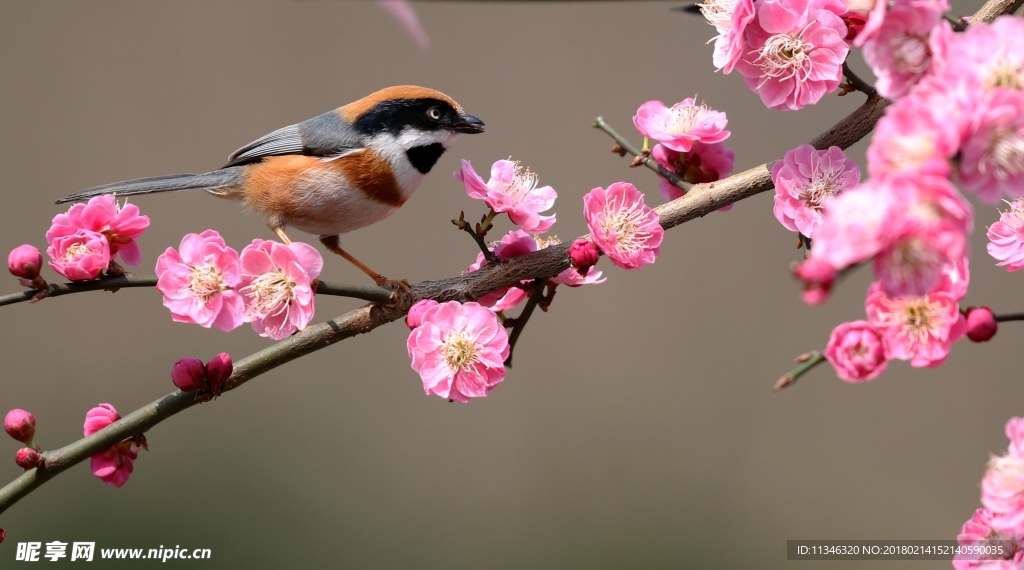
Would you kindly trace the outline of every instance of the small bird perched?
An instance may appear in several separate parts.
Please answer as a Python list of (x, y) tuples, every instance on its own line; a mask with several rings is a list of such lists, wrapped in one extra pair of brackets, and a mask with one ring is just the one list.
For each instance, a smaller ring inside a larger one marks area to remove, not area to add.
[(203, 174), (179, 174), (131, 180), (90, 188), (58, 200), (58, 204), (110, 193), (122, 196), (188, 190), (204, 190), (218, 197), (238, 200), (265, 217), (267, 225), (287, 244), (291, 243), (284, 229), (289, 226), (318, 236), (326, 248), (346, 258), (381, 285), (390, 282), (341, 248), (339, 235), (371, 225), (391, 215), (408, 200), (449, 145), (462, 133), (481, 133), (485, 124), (479, 119), (465, 113), (453, 99), (435, 90), (413, 86), (395, 86), (380, 90), (352, 103), (297, 124), (281, 128), (233, 152), (223, 168)]

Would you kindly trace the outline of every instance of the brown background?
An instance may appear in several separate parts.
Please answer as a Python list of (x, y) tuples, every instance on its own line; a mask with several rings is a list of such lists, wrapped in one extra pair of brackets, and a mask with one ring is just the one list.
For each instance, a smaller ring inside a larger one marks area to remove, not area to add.
[[(0, 517), (7, 534), (0, 566), (12, 564), (17, 541), (96, 541), (99, 547), (211, 547), (213, 562), (180, 564), (215, 568), (382, 567), (455, 568), (784, 567), (787, 538), (950, 539), (978, 505), (978, 485), (989, 453), (1004, 450), (1003, 423), (1022, 409), (1018, 357), (1024, 329), (1009, 323), (989, 345), (959, 344), (945, 367), (919, 371), (899, 362), (873, 384), (848, 386), (823, 366), (782, 394), (769, 391), (797, 353), (823, 346), (833, 325), (862, 317), (866, 271), (847, 280), (825, 307), (806, 308), (786, 267), (797, 255), (794, 236), (775, 222), (768, 193), (668, 232), (658, 264), (634, 273), (601, 263), (610, 280), (602, 286), (560, 291), (550, 313), (535, 316), (519, 345), (515, 368), (489, 398), (462, 406), (424, 395), (405, 353), (405, 326), (394, 324), (285, 366), (210, 404), (192, 409), (153, 429), (130, 483), (118, 490), (102, 485), (83, 464), (49, 483)], [(635, 140), (630, 116), (648, 98), (674, 102), (695, 94), (729, 115), (738, 169), (775, 159), (852, 110), (863, 96), (831, 97), (801, 113), (769, 112), (735, 75), (714, 74), (706, 41), (713, 30), (698, 19), (667, 11), (674, 3), (417, 3), (434, 46), (421, 52), (373, 1), (64, 1), (0, 2), (0, 167), (3, 201), (0, 240), (3, 252), (27, 241), (41, 247), (58, 198), (83, 187), (135, 177), (216, 169), (233, 149), (271, 130), (319, 114), (387, 85), (409, 83), (440, 88), (487, 122), (487, 134), (464, 138), (445, 156), (411, 202), (391, 219), (345, 237), (345, 246), (385, 274), (415, 281), (459, 274), (475, 257), (474, 244), (447, 222), (461, 210), (483, 213), (450, 175), (466, 157), (482, 171), (511, 154), (559, 191), (557, 233), (567, 239), (585, 232), (580, 199), (591, 188), (625, 178), (660, 203), (654, 176), (609, 153), (610, 139), (588, 125), (599, 113)], [(243, 327), (230, 334), (171, 322), (155, 290), (122, 290), (3, 308), (0, 408), (24, 407), (38, 416), (38, 444), (52, 449), (80, 437), (85, 410), (104, 401), (125, 413), (170, 391), (169, 368), (179, 356), (246, 355), (270, 344)], [(152, 221), (139, 274), (151, 274), (157, 254), (188, 233), (216, 227), (238, 250), (254, 237), (271, 238), (261, 221), (200, 193), (135, 199)], [(1020, 275), (1005, 275), (984, 252), (984, 228), (998, 217), (992, 208), (978, 207), (970, 303), (1021, 311)], [(326, 280), (365, 283), (365, 277), (337, 258), (327, 258)], [(353, 300), (323, 297), (316, 302), (320, 321), (358, 306)], [(905, 563), (816, 563), (801, 567), (890, 568)], [(21, 470), (4, 459), (0, 479), (13, 480)], [(948, 568), (945, 562), (921, 563), (918, 568)], [(852, 153), (863, 164), (863, 142)]]

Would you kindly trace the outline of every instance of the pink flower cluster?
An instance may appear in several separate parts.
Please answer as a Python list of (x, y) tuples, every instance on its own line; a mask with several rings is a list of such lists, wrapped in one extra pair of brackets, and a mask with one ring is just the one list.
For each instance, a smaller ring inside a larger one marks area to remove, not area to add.
[(307, 244), (296, 242), (289, 245), (256, 239), (239, 253), (226, 245), (222, 237), (214, 230), (207, 230), (199, 234), (188, 234), (183, 238), (178, 250), (169, 247), (157, 260), (158, 289), (164, 296), (163, 304), (171, 311), (172, 320), (229, 331), (248, 321), (259, 335), (279, 341), (306, 327), (314, 314), (314, 282), (322, 269), (323, 261), (318, 251)]
[(468, 402), (470, 398), (485, 397), (505, 376), (504, 362), (509, 356), (508, 334), (493, 311), (477, 303), (421, 301), (410, 310), (408, 323), (412, 330), (407, 341), (407, 349), (412, 362), (412, 367), (421, 377), (425, 393), (436, 395), (451, 401)]
[(1007, 422), (1005, 432), (1010, 441), (1006, 454), (992, 457), (981, 485), (981, 501), (983, 506), (964, 524), (958, 538), (960, 545), (976, 547), (982, 546), (1001, 547), (984, 549), (990, 552), (980, 556), (975, 554), (957, 555), (952, 563), (956, 570), (1010, 570), (1024, 568), (1024, 476), (1024, 418), (1014, 417)]
[(140, 215), (138, 207), (132, 204), (119, 205), (112, 195), (94, 197), (84, 204), (80, 203), (72, 205), (67, 212), (54, 217), (50, 228), (46, 233), (51, 268), (59, 274), (73, 281), (83, 281), (97, 279), (119, 255), (126, 264), (134, 266), (142, 261), (142, 252), (136, 240), (148, 227), (150, 222), (147, 216)]
[(784, 227), (810, 238), (815, 238), (815, 228), (822, 223), (827, 206), (836, 195), (857, 185), (860, 178), (860, 171), (855, 162), (847, 157), (840, 148), (834, 146), (820, 152), (807, 143), (786, 153), (783, 159), (774, 163), (770, 172), (776, 190), (774, 212), (775, 216)]
[(584, 196), (584, 213), (592, 240), (613, 263), (625, 269), (637, 269), (654, 262), (659, 254), (664, 231), (659, 222), (659, 214), (644, 204), (644, 195), (631, 184), (617, 181), (606, 188), (596, 188)]
[(528, 169), (523, 170), (519, 163), (509, 160), (497, 160), (492, 166), (490, 179), (485, 183), (468, 160), (462, 160), (462, 169), (454, 174), (455, 178), (464, 183), (468, 195), (472, 198), (482, 200), (496, 213), (508, 213), (510, 220), (527, 232), (534, 234), (546, 232), (556, 221), (555, 215), (543, 216), (539, 214), (553, 207), (558, 194), (549, 186), (537, 187), (538, 177)]
[[(105, 483), (119, 488), (126, 483), (133, 471), (134, 461), (138, 455), (138, 450), (145, 447), (145, 441), (143, 437), (141, 440), (131, 439), (120, 442), (92, 456), (89, 464), (94, 475)], [(122, 418), (112, 404), (102, 403), (87, 412), (84, 427), (84, 435), (88, 437)]]

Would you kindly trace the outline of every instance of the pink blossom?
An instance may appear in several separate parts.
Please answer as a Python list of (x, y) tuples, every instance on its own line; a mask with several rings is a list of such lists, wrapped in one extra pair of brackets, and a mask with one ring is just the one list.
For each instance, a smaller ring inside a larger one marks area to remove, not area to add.
[(182, 358), (175, 362), (172, 367), (171, 376), (173, 384), (182, 391), (194, 391), (206, 386), (206, 376), (205, 367), (201, 360), (193, 358)]
[(418, 327), (422, 324), (422, 314), (428, 309), (438, 305), (437, 301), (429, 299), (426, 299), (419, 301), (412, 306), (406, 316), (405, 321), (409, 329), (412, 330)]
[(864, 20), (862, 25), (859, 18), (857, 28), (852, 42), (853, 46), (860, 48), (869, 40), (876, 36), (884, 20), (889, 4), (889, 0), (848, 0), (847, 5), (850, 12), (859, 16)]
[(1024, 457), (1024, 418), (1018, 417), (1012, 417), (1005, 426), (1004, 432), (1010, 441), (1008, 448), (1008, 454), (1019, 457)]
[(608, 279), (602, 277), (602, 271), (597, 270), (595, 266), (589, 266), (581, 276), (577, 269), (572, 267), (563, 271), (554, 277), (550, 278), (549, 283), (556, 285), (565, 285), (571, 287), (577, 287), (590, 284), (599, 284), (604, 282)]
[(1024, 92), (1002, 88), (995, 91), (976, 109), (968, 137), (963, 146), (961, 159), (959, 163), (959, 180), (966, 189), (972, 191), (982, 200), (988, 203), (995, 203), (1002, 194), (1012, 198), (1024, 196)]
[(224, 352), (217, 355), (207, 362), (204, 368), (206, 378), (211, 388), (214, 393), (219, 393), (221, 387), (231, 376), (233, 372), (233, 361), (229, 353)]
[(584, 214), (593, 240), (612, 262), (625, 269), (638, 269), (655, 261), (660, 252), (663, 233), (657, 212), (644, 204), (644, 195), (631, 184), (624, 182), (615, 182), (607, 188), (595, 188), (584, 197)]
[[(539, 244), (530, 234), (522, 230), (514, 230), (507, 233), (500, 242), (494, 244), (492, 251), (500, 258), (509, 258), (539, 250)], [(478, 300), (479, 304), (490, 309), (495, 313), (512, 309), (527, 298), (527, 294), (523, 289), (516, 287), (502, 287), (485, 295)], [(466, 273), (472, 273), (488, 263), (482, 252), (477, 255), (477, 260), (467, 268)]]
[(468, 402), (470, 398), (485, 397), (490, 390), (505, 378), (504, 360), (509, 356), (508, 336), (504, 326), (499, 323), (494, 313), (477, 303), (462, 304), (451, 301), (430, 308), (423, 313), (421, 325), (412, 331), (406, 344), (412, 363), (412, 367), (421, 377), (426, 395), (434, 394), (447, 399)]
[(889, 189), (877, 184), (864, 183), (833, 198), (821, 224), (815, 228), (815, 240), (809, 258), (824, 261), (838, 270), (863, 261), (878, 253), (883, 245), (883, 228), (889, 217), (889, 212), (897, 202), (897, 197)]
[(46, 240), (51, 244), (59, 237), (71, 235), (78, 230), (87, 230), (102, 234), (108, 239), (111, 259), (119, 253), (126, 264), (134, 266), (142, 261), (142, 252), (136, 240), (148, 227), (150, 223), (149, 217), (139, 215), (139, 208), (133, 204), (118, 205), (113, 195), (94, 196), (85, 204), (79, 203), (72, 205), (66, 213), (57, 215), (53, 219), (51, 228), (46, 232)]
[(8, 260), (8, 268), (10, 273), (18, 278), (23, 285), (30, 286), (39, 276), (42, 265), (42, 258), (41, 253), (38, 248), (29, 244), (24, 244), (12, 250), (9, 255)]
[(1011, 454), (992, 457), (981, 485), (982, 489), (981, 502), (992, 514), (991, 527), (997, 531), (1008, 534), (1019, 534), (1024, 526), (1024, 457)]
[(484, 201), (495, 212), (508, 214), (511, 221), (530, 233), (544, 233), (555, 223), (555, 215), (541, 217), (540, 213), (552, 207), (557, 197), (555, 190), (549, 186), (537, 187), (538, 177), (528, 169), (524, 171), (519, 163), (509, 160), (498, 160), (492, 166), (489, 182), (484, 183), (482, 178), (477, 174), (468, 160), (462, 160), (462, 169), (454, 174), (455, 178), (463, 182), (470, 197)]
[(378, 5), (387, 11), (403, 28), (406, 32), (421, 49), (428, 49), (430, 42), (429, 37), (421, 24), (413, 6), (409, 0), (378, 0)]
[(230, 331), (245, 322), (245, 307), (241, 297), (236, 290), (241, 282), (240, 264), (238, 252), (228, 246), (215, 230), (207, 230), (199, 234), (187, 234), (182, 240), (178, 252), (169, 247), (157, 260), (156, 271), (158, 278), (157, 288), (163, 295), (163, 304), (171, 311), (172, 319), (177, 322), (193, 323), (208, 328), (212, 326), (224, 331)]
[(866, 321), (857, 321), (840, 324), (833, 330), (824, 354), (826, 358), (834, 367), (840, 379), (853, 383), (865, 382), (876, 378), (882, 374), (887, 367), (888, 361), (884, 347), (883, 336), (874, 325)]
[[(727, 18), (723, 18), (725, 26), (718, 27), (718, 35), (715, 39), (715, 52), (712, 59), (717, 70), (728, 75), (736, 67), (736, 63), (743, 54), (744, 39), (746, 35), (746, 29), (754, 20), (755, 13), (753, 0), (734, 0)], [(700, 9), (709, 20), (713, 19), (708, 15), (708, 5), (726, 4), (721, 0), (713, 0), (700, 5)]]
[(964, 33), (957, 35), (954, 45), (950, 46), (944, 75), (946, 80), (957, 80), (964, 81), (974, 88), (986, 94), (1001, 88), (1024, 90), (1024, 22), (1020, 18), (1005, 14), (996, 19), (992, 24), (979, 23), (971, 24)]
[(320, 253), (309, 245), (299, 242), (286, 245), (276, 242), (257, 239), (243, 249), (240, 257), (241, 277), (238, 290), (245, 304), (246, 316), (257, 334), (276, 340), (281, 340), (306, 327), (314, 315), (314, 293), (311, 283), (320, 273), (323, 263)]
[(874, 262), (874, 272), (887, 296), (919, 296), (928, 293), (939, 282), (943, 269), (966, 254), (968, 245), (966, 233), (952, 222), (929, 223), (909, 217), (894, 219), (893, 226), (887, 232), (886, 244), (876, 256)]
[(17, 441), (28, 444), (30, 446), (36, 430), (36, 419), (33, 414), (25, 410), (16, 408), (9, 411), (6, 415), (4, 421), (4, 428), (8, 435)]
[(965, 522), (957, 538), (961, 546), (983, 547), (988, 546), (993, 548), (985, 549), (994, 552), (1003, 550), (1005, 554), (958, 554), (954, 557), (953, 566), (955, 570), (1019, 570), (1024, 568), (1024, 550), (1021, 549), (1018, 536), (998, 532), (991, 526), (993, 515), (988, 509), (981, 508), (976, 510), (972, 518)]
[(900, 175), (921, 175), (948, 176), (950, 171), (949, 161), (957, 153), (959, 142), (959, 128), (945, 117), (934, 114), (933, 110), (916, 96), (902, 99), (889, 107), (879, 121), (867, 152), (869, 176), (873, 178), (883, 178)]
[[(933, 34), (942, 17), (942, 11), (935, 4), (897, 2), (888, 12), (876, 35), (864, 44), (864, 57), (877, 78), (875, 86), (879, 94), (887, 98), (896, 99), (904, 96), (914, 84), (932, 68), (932, 37), (937, 41), (945, 41), (949, 36), (940, 31)], [(947, 29), (949, 25), (942, 24)]]
[(793, 268), (794, 276), (804, 283), (803, 301), (809, 305), (821, 304), (827, 300), (835, 281), (838, 272), (829, 264), (814, 258), (806, 260)]
[(110, 248), (106, 237), (102, 234), (89, 230), (79, 229), (72, 233), (55, 237), (47, 249), (47, 253), (51, 260), (49, 264), (54, 271), (72, 281), (84, 281), (96, 279), (109, 266), (111, 259)]
[(994, 258), (999, 261), (998, 266), (1007, 266), (1007, 270), (1011, 272), (1024, 269), (1024, 199), (1018, 198), (1009, 204), (1010, 210), (1000, 212), (1000, 219), (989, 227), (987, 234), (990, 243), (986, 246), (988, 253)]
[(998, 324), (992, 311), (987, 307), (972, 307), (967, 309), (966, 314), (967, 328), (966, 335), (972, 342), (985, 342), (991, 339), (996, 333), (998, 329)]
[(952, 343), (960, 339), (966, 332), (966, 320), (959, 310), (958, 301), (948, 284), (944, 280), (937, 289), (924, 296), (888, 297), (878, 282), (873, 283), (868, 290), (866, 306), (869, 321), (884, 335), (887, 359), (910, 360), (911, 365), (917, 367), (935, 367), (941, 365), (948, 356)]
[(848, 31), (847, 26), (834, 10), (843, 11), (841, 7), (835, 8), (830, 0), (813, 0), (803, 3), (793, 3), (786, 0), (762, 0), (757, 7), (757, 17), (747, 29), (746, 52), (734, 68), (744, 76), (747, 86), (757, 93), (768, 108), (796, 110), (820, 100), (824, 95), (837, 89), (842, 79), (842, 64), (850, 50), (845, 40)]
[(820, 225), (824, 217), (824, 211), (833, 197), (845, 190), (855, 187), (859, 183), (860, 171), (855, 162), (847, 157), (839, 147), (834, 146), (820, 152), (807, 143), (786, 153), (783, 159), (774, 163), (771, 170), (772, 178), (776, 190), (774, 212), (776, 217), (785, 228), (813, 238), (816, 226)]
[[(689, 152), (679, 152), (668, 148), (661, 144), (655, 145), (651, 154), (655, 161), (678, 175), (686, 182), (694, 184), (713, 182), (732, 174), (735, 152), (721, 143), (694, 142)], [(659, 177), (659, 192), (668, 200), (673, 200), (684, 195), (684, 191), (665, 179)]]
[[(92, 456), (90, 466), (95, 476), (108, 484), (119, 488), (125, 484), (133, 471), (133, 463), (136, 458), (139, 445), (133, 441), (122, 441)], [(84, 427), (84, 435), (89, 436), (117, 421), (121, 418), (117, 411), (112, 405), (103, 403), (87, 412)]]
[(593, 242), (584, 238), (579, 238), (572, 243), (569, 253), (572, 268), (577, 270), (577, 273), (583, 275), (593, 266), (599, 261), (599, 250)]
[(690, 152), (694, 142), (715, 143), (723, 141), (731, 134), (726, 130), (727, 118), (725, 113), (709, 109), (705, 104), (697, 105), (694, 98), (688, 98), (670, 108), (660, 101), (652, 100), (641, 105), (633, 119), (635, 126), (644, 136), (662, 143), (665, 147), (678, 152)]

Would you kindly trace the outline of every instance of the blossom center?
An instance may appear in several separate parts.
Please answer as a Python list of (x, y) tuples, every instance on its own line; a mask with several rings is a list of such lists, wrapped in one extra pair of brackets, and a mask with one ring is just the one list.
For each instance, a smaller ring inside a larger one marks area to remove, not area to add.
[(888, 162), (900, 169), (910, 169), (916, 166), (921, 166), (935, 155), (935, 142), (928, 137), (919, 136), (898, 136), (892, 137), (893, 143), (889, 148), (891, 152), (887, 158)]
[(801, 192), (799, 198), (804, 202), (807, 207), (819, 212), (823, 209), (822, 205), (825, 200), (835, 195), (838, 190), (838, 179), (843, 172), (840, 170), (830, 170), (819, 172)]
[(916, 297), (912, 298), (897, 300), (898, 307), (894, 318), (902, 328), (902, 334), (908, 338), (912, 343), (925, 343), (938, 329), (942, 321), (940, 304), (936, 302), (930, 302), (927, 297)]
[(518, 204), (531, 192), (536, 188), (538, 181), (538, 176), (527, 168), (524, 171), (517, 161), (515, 164), (515, 172), (511, 181), (503, 192), (510, 198), (513, 204)]
[(1018, 90), (1024, 90), (1024, 66), (1003, 60), (992, 67), (986, 81), (987, 87), (991, 90), (1002, 87)]
[(614, 237), (619, 250), (626, 252), (635, 252), (642, 248), (649, 238), (649, 234), (645, 232), (639, 232), (639, 228), (642, 224), (645, 216), (642, 204), (638, 202), (624, 208), (613, 199), (606, 203), (603, 211), (604, 215), (601, 225), (606, 237)]
[(192, 275), (189, 289), (191, 293), (205, 303), (213, 296), (228, 288), (222, 281), (220, 273), (214, 265), (205, 265), (204, 266), (192, 267), (189, 268)]
[(755, 63), (759, 62), (763, 80), (759, 87), (770, 78), (785, 80), (796, 77), (798, 81), (805, 81), (810, 74), (812, 65), (810, 52), (814, 49), (814, 45), (802, 39), (803, 31), (794, 36), (789, 34), (778, 34), (770, 37), (759, 51)]
[(696, 5), (700, 7), (701, 12), (710, 24), (714, 26), (721, 32), (730, 28), (732, 15), (735, 9), (736, 0), (710, 0)]
[(690, 133), (706, 119), (709, 109), (703, 102), (700, 106), (692, 105), (676, 105), (672, 107), (666, 131), (671, 134), (680, 135)]
[(912, 74), (924, 73), (930, 65), (931, 53), (925, 38), (916, 34), (903, 33), (895, 37), (890, 44), (894, 67), (900, 72)]
[(995, 178), (1003, 180), (1020, 175), (1024, 170), (1024, 139), (1019, 131), (1008, 129), (997, 129), (993, 134), (985, 154), (979, 162), (978, 170), (983, 174), (987, 174), (990, 169)]
[(251, 296), (251, 302), (246, 311), (251, 315), (258, 315), (262, 317), (275, 315), (289, 310), (291, 300), (295, 297), (294, 289), (297, 284), (281, 271), (275, 271), (258, 276), (247, 286), (242, 289), (243, 294)]
[(84, 243), (76, 243), (69, 246), (66, 250), (64, 256), (64, 260), (70, 261), (80, 256), (91, 254), (93, 251)]
[(451, 333), (443, 343), (441, 349), (441, 353), (444, 360), (449, 369), (453, 372), (468, 371), (479, 361), (478, 351), (478, 345), (466, 330), (458, 330)]

